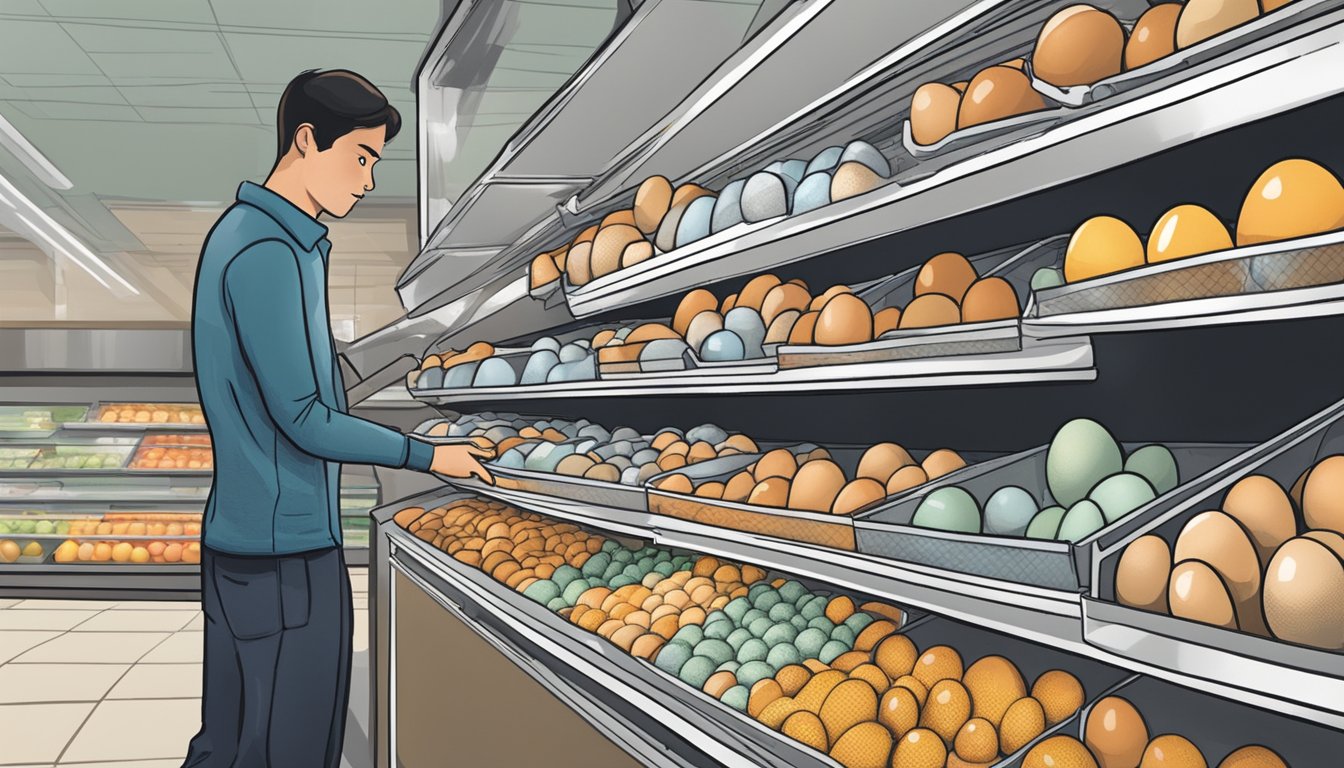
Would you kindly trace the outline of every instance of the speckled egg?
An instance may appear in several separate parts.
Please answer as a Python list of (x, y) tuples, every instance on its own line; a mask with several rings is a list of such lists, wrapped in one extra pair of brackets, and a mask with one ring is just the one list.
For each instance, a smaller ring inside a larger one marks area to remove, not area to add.
[(747, 181), (742, 193), (741, 207), (744, 222), (754, 223), (785, 215), (789, 212), (789, 206), (797, 183), (791, 176), (763, 171), (752, 175)]
[(837, 165), (849, 162), (855, 162), (863, 164), (883, 178), (889, 177), (891, 173), (890, 165), (886, 159), (876, 147), (866, 141), (853, 141), (846, 146), (840, 157)]

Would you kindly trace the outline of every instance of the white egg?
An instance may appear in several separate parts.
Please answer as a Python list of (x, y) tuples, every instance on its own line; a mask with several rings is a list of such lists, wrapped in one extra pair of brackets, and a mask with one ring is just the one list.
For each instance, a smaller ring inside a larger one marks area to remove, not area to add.
[(739, 179), (731, 182), (725, 187), (715, 201), (711, 221), (711, 232), (716, 233), (743, 222), (741, 203), (742, 194), (746, 184), (746, 179)]
[(745, 222), (754, 223), (785, 215), (789, 212), (789, 207), (797, 182), (790, 176), (761, 172), (749, 177), (742, 193), (742, 212)]

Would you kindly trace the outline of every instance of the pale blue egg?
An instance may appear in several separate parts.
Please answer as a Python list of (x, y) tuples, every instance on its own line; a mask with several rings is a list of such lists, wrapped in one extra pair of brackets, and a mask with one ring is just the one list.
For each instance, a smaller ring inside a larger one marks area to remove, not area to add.
[(739, 179), (731, 182), (724, 188), (714, 203), (714, 207), (711, 219), (711, 232), (716, 233), (743, 222), (741, 203), (742, 193), (746, 183), (746, 179)]
[(550, 372), (560, 362), (557, 353), (548, 349), (541, 349), (531, 354), (525, 366), (521, 379), (522, 385), (532, 385), (545, 383)]
[(808, 163), (805, 161), (797, 159), (792, 159), (777, 163), (777, 169), (773, 172), (792, 178), (795, 183), (800, 182), (806, 174)]
[(513, 386), (517, 384), (516, 373), (510, 364), (502, 358), (492, 357), (481, 361), (473, 381), (473, 387), (502, 387)]
[(1120, 447), (1105, 427), (1093, 420), (1080, 418), (1070, 421), (1060, 428), (1048, 448), (1046, 462), (1047, 483), (1052, 496), (1058, 504), (1068, 507), (1087, 496), (1089, 491), (1103, 479), (1122, 470), (1123, 458)]
[(831, 204), (830, 190), (832, 181), (830, 175), (824, 172), (811, 173), (800, 183), (795, 192), (792, 210), (793, 216)]
[(573, 343), (563, 345), (559, 351), (559, 361), (562, 363), (571, 363), (579, 361), (587, 356), (588, 352), (585, 348)]
[(691, 443), (700, 442), (706, 442), (712, 445), (716, 445), (724, 441), (728, 438), (728, 433), (724, 430), (716, 425), (712, 424), (702, 424), (688, 431), (686, 436), (687, 441)]
[(710, 362), (721, 362), (740, 361), (745, 358), (745, 349), (741, 338), (731, 331), (723, 330), (714, 333), (707, 337), (703, 343), (700, 353), (701, 358)]
[(515, 469), (521, 469), (525, 468), (525, 454), (516, 447), (510, 449), (490, 463), (497, 466)]
[(416, 389), (429, 390), (442, 388), (445, 376), (442, 367), (433, 367), (421, 372), (416, 384)]
[(1125, 471), (1142, 476), (1151, 484), (1158, 494), (1165, 493), (1175, 488), (1179, 483), (1179, 472), (1177, 463), (1171, 451), (1164, 446), (1155, 444), (1141, 447), (1130, 454), (1124, 465)]
[(819, 152), (807, 166), (804, 174), (804, 178), (818, 172), (830, 172), (837, 168), (845, 148), (838, 146), (831, 146)]
[(1102, 481), (1090, 492), (1089, 497), (1100, 509), (1107, 524), (1116, 522), (1156, 498), (1156, 494), (1153, 488), (1145, 478), (1139, 475), (1125, 472), (1111, 476)]
[(1061, 286), (1065, 284), (1062, 273), (1057, 269), (1050, 267), (1042, 267), (1033, 274), (1031, 279), (1030, 286), (1032, 290), (1042, 290)]
[(658, 339), (648, 343), (640, 353), (639, 358), (640, 362), (648, 362), (681, 359), (688, 348), (687, 344), (679, 339)]
[(707, 195), (696, 199), (687, 207), (678, 224), (675, 239), (676, 247), (682, 247), (706, 237), (710, 234), (711, 219), (715, 205), (715, 198)]
[(1068, 541), (1076, 543), (1090, 536), (1101, 529), (1105, 524), (1105, 520), (1101, 510), (1092, 500), (1083, 499), (1072, 505), (1064, 516), (1057, 536), (1059, 540)]
[(981, 514), (975, 499), (963, 489), (955, 486), (949, 486), (936, 490), (924, 497), (917, 508), (912, 520), (913, 526), (963, 533), (979, 533), (981, 529)]
[(1022, 536), (1038, 510), (1035, 499), (1026, 490), (1016, 486), (1006, 486), (995, 491), (986, 502), (984, 508), (984, 519), (985, 533), (1006, 536)]
[(762, 347), (767, 329), (760, 314), (755, 310), (749, 307), (736, 307), (728, 312), (724, 321), (725, 330), (730, 331), (737, 335), (743, 344), (744, 358), (751, 359), (763, 357), (764, 353)]
[(883, 178), (891, 176), (891, 169), (889, 163), (879, 150), (870, 143), (856, 140), (846, 146), (839, 160), (839, 165), (848, 162), (857, 162), (863, 164)]
[(471, 386), (480, 363), (476, 361), (455, 365), (446, 371), (444, 381), (444, 388), (451, 389), (467, 388)]
[(570, 443), (553, 443), (545, 442), (538, 445), (527, 457), (525, 464), (526, 469), (543, 472), (554, 472), (558, 463), (566, 457), (575, 453), (575, 446)]
[(558, 340), (552, 337), (547, 336), (537, 339), (531, 346), (531, 351), (535, 352), (545, 350), (555, 353), (559, 352), (561, 346)]

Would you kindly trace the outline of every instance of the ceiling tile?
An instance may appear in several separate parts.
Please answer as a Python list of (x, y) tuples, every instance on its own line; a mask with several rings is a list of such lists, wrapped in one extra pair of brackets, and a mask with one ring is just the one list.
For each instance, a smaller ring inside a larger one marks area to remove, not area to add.
[(0, 101), (23, 102), (64, 102), (80, 104), (125, 104), (126, 102), (116, 88), (112, 87), (110, 83), (104, 80), (105, 85), (70, 85), (57, 88), (28, 86), (24, 87), (0, 83)]
[(8, 20), (0, 25), (0, 73), (7, 77), (11, 74), (98, 74), (98, 69), (59, 25), (53, 21), (22, 21)]
[(439, 2), (403, 2), (377, 3), (332, 2), (321, 0), (227, 0), (222, 2), (217, 0), (213, 7), (222, 26), (256, 27), (263, 26), (271, 29), (337, 31), (365, 34), (397, 33), (423, 35), (436, 26), (439, 15)]
[(222, 44), (217, 33), (213, 31), (185, 31), (177, 28), (147, 26), (143, 27), (102, 25), (89, 23), (65, 22), (63, 27), (87, 53), (178, 53), (187, 54), (213, 52), (222, 52)]
[[(131, 20), (152, 20), (158, 22), (170, 21), (213, 24), (214, 20), (208, 0), (117, 0), (113, 3), (106, 0), (41, 0), (47, 11), (54, 16), (81, 18), (111, 18)], [(4, 0), (7, 12), (10, 0)]]
[(272, 34), (242, 34), (226, 31), (225, 38), (241, 73), (246, 81), (286, 82), (304, 70), (339, 68), (352, 70), (368, 78), (384, 91), (409, 94), (413, 73), (424, 48), (423, 42), (395, 42), (324, 37), (280, 36)]
[(200, 78), (235, 79), (237, 74), (222, 47), (217, 47), (194, 53), (98, 53), (88, 54), (106, 74), (110, 78), (115, 81), (123, 77), (145, 77), (171, 75), (181, 79)]
[(36, 16), (48, 16), (47, 12), (37, 0), (5, 0), (3, 7), (3, 11), (6, 15), (23, 16), (27, 15)]
[(148, 86), (120, 86), (120, 90), (127, 101), (136, 106), (157, 107), (238, 108), (252, 108), (252, 102), (243, 84), (186, 82), (177, 85), (163, 84)]
[(0, 71), (0, 76), (12, 86), (24, 88), (45, 88), (60, 89), (76, 87), (101, 86), (111, 87), (111, 81), (95, 68), (92, 72), (79, 74), (17, 73), (5, 71)]
[(7, 108), (15, 109), (32, 118), (56, 120), (103, 121), (129, 121), (140, 122), (141, 118), (133, 108), (124, 104), (101, 104), (58, 101), (6, 101)]
[(252, 125), (257, 124), (257, 113), (250, 107), (195, 108), (167, 107), (138, 107), (137, 110), (148, 122), (181, 123), (247, 124)]

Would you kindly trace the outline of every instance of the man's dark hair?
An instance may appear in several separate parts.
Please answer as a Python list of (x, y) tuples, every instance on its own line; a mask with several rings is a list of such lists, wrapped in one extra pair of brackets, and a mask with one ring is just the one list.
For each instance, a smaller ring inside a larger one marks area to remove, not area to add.
[(347, 70), (309, 70), (298, 75), (287, 86), (280, 100), (277, 112), (278, 162), (292, 145), (299, 126), (305, 123), (312, 124), (318, 151), (328, 150), (334, 141), (355, 129), (384, 126), (386, 131), (385, 141), (391, 141), (401, 128), (401, 116), (379, 89), (362, 76)]

